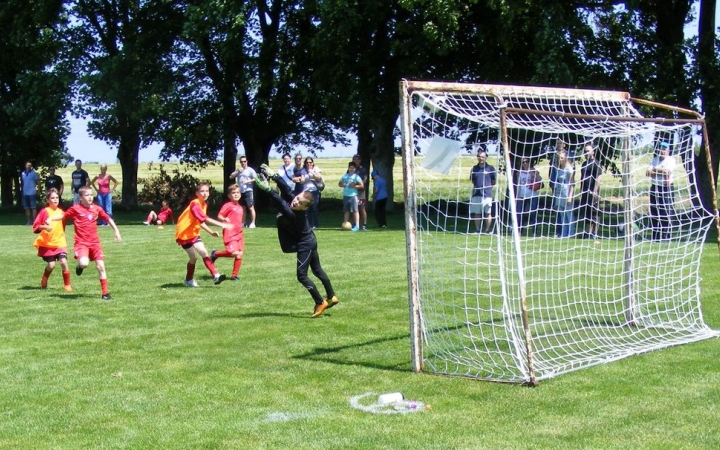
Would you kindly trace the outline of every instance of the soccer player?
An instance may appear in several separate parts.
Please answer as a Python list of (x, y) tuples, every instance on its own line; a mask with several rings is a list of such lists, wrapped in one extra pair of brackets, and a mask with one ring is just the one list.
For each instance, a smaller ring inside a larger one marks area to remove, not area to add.
[(49, 225), (51, 221), (64, 220), (74, 220), (74, 253), (77, 260), (76, 275), (80, 276), (88, 265), (90, 261), (94, 261), (98, 272), (101, 289), (101, 299), (106, 300), (113, 300), (108, 290), (107, 274), (104, 262), (104, 255), (99, 238), (97, 220), (105, 220), (114, 231), (115, 242), (122, 242), (120, 232), (112, 218), (106, 214), (100, 206), (93, 203), (93, 197), (92, 188), (88, 186), (82, 186), (77, 190), (80, 203), (71, 207), (61, 215), (50, 218), (45, 222)]
[(158, 213), (151, 210), (148, 215), (146, 219), (143, 223), (145, 225), (149, 225), (152, 223), (156, 225), (160, 228), (169, 221), (174, 223), (174, 217), (173, 212), (166, 200), (162, 200), (161, 207)]
[(186, 268), (185, 286), (195, 288), (199, 286), (194, 279), (195, 268), (198, 254), (202, 259), (204, 264), (211, 274), (216, 285), (226, 280), (226, 275), (219, 273), (215, 267), (200, 236), (200, 228), (216, 238), (220, 234), (210, 228), (207, 223), (224, 228), (232, 228), (231, 224), (219, 222), (207, 216), (207, 200), (209, 196), (209, 183), (200, 183), (196, 189), (196, 196), (178, 218), (175, 233), (176, 242), (185, 250), (189, 258)]
[(232, 224), (233, 229), (223, 229), (223, 240), (225, 247), (225, 251), (218, 251), (212, 250), (211, 255), (211, 259), (214, 264), (217, 258), (234, 257), (234, 263), (230, 281), (239, 281), (238, 274), (242, 264), (244, 249), (244, 235), (243, 228), (244, 210), (240, 202), (242, 195), (240, 186), (234, 184), (228, 187), (227, 195), (229, 200), (222, 206), (218, 214), (220, 221)]
[[(327, 309), (331, 308), (339, 302), (327, 275), (322, 268), (317, 247), (317, 240), (308, 222), (306, 213), (313, 200), (312, 192), (303, 191), (293, 197), (292, 190), (280, 176), (271, 174), (268, 166), (263, 164), (261, 168), (261, 173), (256, 182), (256, 186), (270, 195), (273, 203), (280, 211), (277, 220), (278, 235), (282, 251), (286, 253), (297, 253), (297, 268), (296, 272), (298, 281), (305, 287), (312, 297), (315, 305), (311, 318), (317, 318)], [(312, 280), (307, 275), (309, 267), (315, 276), (320, 279), (326, 292), (326, 299), (321, 296)], [(271, 190), (267, 180), (269, 178), (276, 182), (280, 190), (281, 195)]]
[(63, 282), (63, 289), (67, 292), (72, 292), (70, 280), (70, 273), (67, 258), (67, 243), (63, 223), (59, 221), (55, 221), (47, 223), (49, 218), (58, 217), (62, 216), (63, 212), (59, 207), (60, 199), (60, 195), (57, 189), (51, 188), (46, 192), (47, 200), (47, 206), (38, 212), (38, 214), (33, 224), (33, 232), (38, 235), (33, 244), (38, 251), (38, 256), (42, 258), (47, 264), (41, 279), (41, 288), (46, 289), (48, 284), (48, 280), (55, 267), (56, 262), (59, 261), (62, 269)]

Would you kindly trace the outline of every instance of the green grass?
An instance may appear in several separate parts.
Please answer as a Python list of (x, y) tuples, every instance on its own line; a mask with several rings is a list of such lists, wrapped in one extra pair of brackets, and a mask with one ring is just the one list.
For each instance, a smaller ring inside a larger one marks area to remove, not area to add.
[[(73, 279), (74, 293), (63, 293), (58, 269), (51, 278), (49, 290), (38, 289), (43, 265), (31, 246), (34, 237), (20, 214), (0, 216), (0, 254), (5, 263), (0, 310), (0, 449), (162, 448), (167, 449), (486, 449), (604, 448), (711, 449), (720, 448), (720, 365), (718, 339), (671, 348), (546, 380), (536, 388), (411, 373), (405, 242), (402, 215), (393, 214), (390, 230), (349, 233), (326, 227), (317, 232), (321, 258), (342, 303), (316, 320), (309, 319), (313, 301), (295, 279), (295, 256), (280, 253), (271, 213), (260, 215), (259, 228), (246, 231), (246, 254), (239, 283), (214, 286), (205, 268), (198, 265), (198, 290), (182, 287), (187, 256), (173, 241), (173, 228), (144, 227), (140, 213), (116, 216), (124, 242), (113, 243), (111, 229), (100, 228), (114, 302), (101, 302), (97, 275), (92, 267)], [(351, 408), (349, 398), (368, 392), (378, 394), (397, 391), (432, 405), (432, 410), (410, 415), (374, 415)], [(720, 327), (717, 245), (705, 245), (701, 283), (706, 321), (715, 328)], [(341, 211), (322, 211), (321, 224), (340, 224)], [(221, 240), (203, 235), (209, 249), (222, 247)], [(217, 266), (229, 273), (232, 261), (224, 259)]]

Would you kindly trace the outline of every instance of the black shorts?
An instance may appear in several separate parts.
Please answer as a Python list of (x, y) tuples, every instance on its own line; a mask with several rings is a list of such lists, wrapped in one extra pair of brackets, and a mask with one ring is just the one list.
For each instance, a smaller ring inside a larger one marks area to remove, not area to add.
[(53, 262), (58, 261), (62, 259), (67, 259), (67, 254), (65, 253), (60, 253), (56, 255), (42, 257), (42, 259), (46, 262)]

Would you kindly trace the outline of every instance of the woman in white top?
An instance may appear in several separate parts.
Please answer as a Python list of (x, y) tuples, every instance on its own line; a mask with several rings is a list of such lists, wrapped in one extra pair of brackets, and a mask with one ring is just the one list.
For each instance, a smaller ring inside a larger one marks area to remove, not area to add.
[(574, 186), (575, 182), (574, 173), (574, 168), (569, 160), (566, 151), (562, 150), (556, 153), (555, 162), (555, 169), (551, 180), (553, 184), (553, 204), (557, 214), (557, 219), (556, 226), (560, 229), (558, 234), (556, 229), (556, 236), (563, 238), (573, 237), (575, 233), (575, 220), (573, 210)]
[(666, 141), (661, 143), (646, 172), (646, 176), (650, 177), (651, 182), (650, 197), (650, 213), (652, 224), (652, 239), (656, 241), (665, 240), (669, 240), (671, 235), (672, 220), (675, 214), (674, 209), (673, 189), (672, 172), (674, 171), (676, 163), (674, 158), (670, 156), (670, 146)]
[(536, 168), (530, 164), (530, 160), (526, 158), (522, 158), (520, 170), (517, 173), (517, 184), (516, 207), (520, 230), (528, 228), (528, 235), (535, 236), (536, 232), (536, 225), (539, 200), (539, 190), (544, 186), (542, 178)]

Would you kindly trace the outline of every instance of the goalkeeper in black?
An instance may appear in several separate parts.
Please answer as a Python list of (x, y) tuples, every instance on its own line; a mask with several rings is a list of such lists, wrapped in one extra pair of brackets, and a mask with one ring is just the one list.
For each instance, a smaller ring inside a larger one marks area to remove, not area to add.
[[(292, 190), (280, 176), (271, 173), (267, 165), (263, 164), (260, 169), (260, 173), (256, 181), (256, 186), (270, 195), (273, 203), (279, 210), (276, 221), (281, 250), (285, 253), (297, 253), (297, 280), (308, 290), (314, 301), (315, 305), (312, 318), (319, 317), (323, 312), (339, 303), (329, 279), (327, 275), (322, 268), (317, 247), (317, 240), (307, 220), (307, 211), (313, 202), (312, 192), (304, 191), (294, 196)], [(327, 294), (326, 299), (322, 297), (318, 291), (315, 284), (308, 276), (308, 267), (322, 283)], [(271, 189), (268, 183), (268, 179), (272, 179), (278, 186), (280, 194)]]

